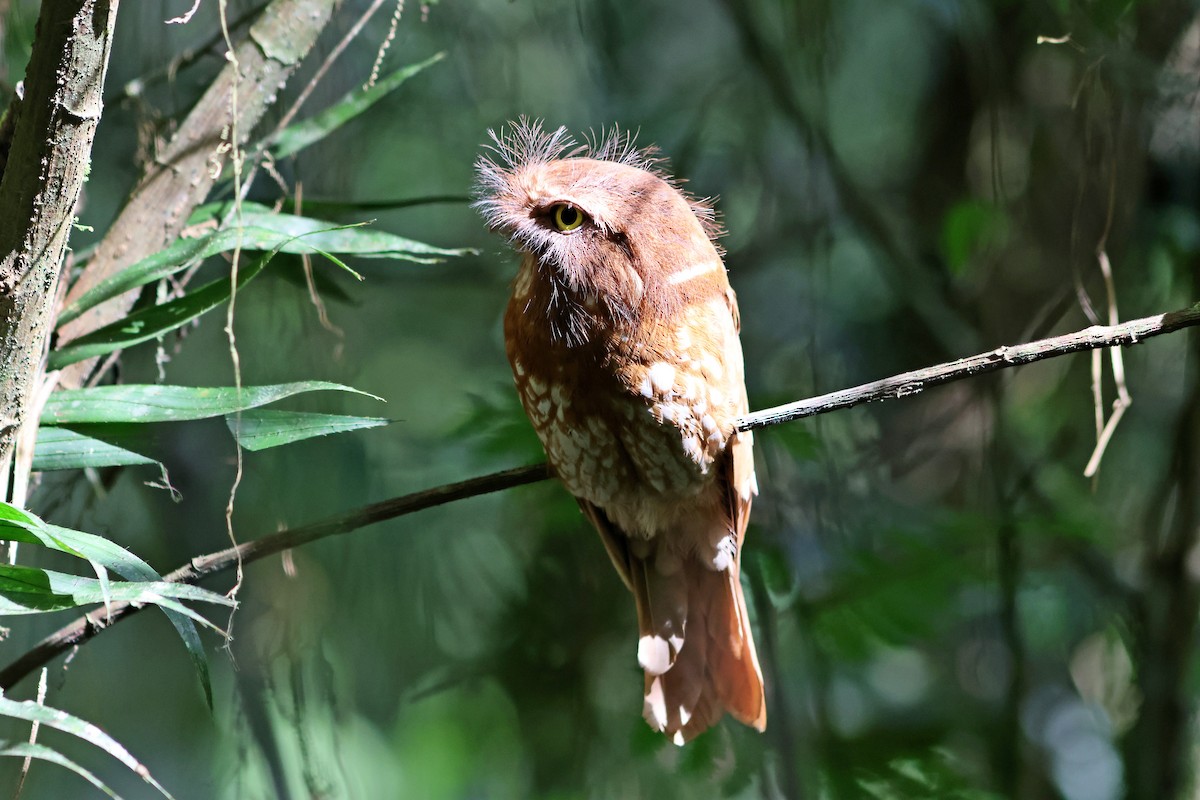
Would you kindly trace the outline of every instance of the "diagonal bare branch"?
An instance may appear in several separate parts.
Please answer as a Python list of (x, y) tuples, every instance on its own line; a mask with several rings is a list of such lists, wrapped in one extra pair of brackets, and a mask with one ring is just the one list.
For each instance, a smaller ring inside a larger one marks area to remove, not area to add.
[[(1076, 352), (1136, 344), (1146, 339), (1200, 324), (1200, 302), (1189, 308), (1109, 326), (1096, 325), (1077, 332), (1006, 347), (951, 362), (903, 373), (878, 381), (746, 415), (739, 420), (738, 430), (752, 430), (867, 403), (910, 396), (930, 387)], [(372, 524), (452, 502), (548, 479), (552, 472), (546, 464), (511, 469), (378, 502), (304, 526), (278, 531), (224, 550), (194, 558), (165, 577), (168, 581), (194, 583), (204, 578), (316, 540), (351, 532)], [(0, 672), (0, 690), (6, 691), (49, 661), (140, 610), (128, 604), (113, 603), (109, 614), (103, 608), (79, 618), (42, 640)]]
[[(154, 162), (149, 166), (77, 281), (69, 288), (68, 303), (126, 266), (162, 248), (178, 235), (195, 207), (206, 198), (219, 176), (229, 152), (231, 132), (236, 129), (240, 148), (278, 95), (278, 91), (314, 44), (341, 0), (273, 0), (256, 20), (221, 71)], [(62, 342), (80, 337), (124, 316), (136, 298), (136, 292), (101, 304), (62, 326), (58, 332)], [(66, 388), (81, 386), (97, 363), (93, 359), (65, 369), (61, 383)], [(241, 98), (235, 114), (229, 99), (235, 93)]]
[(1077, 352), (1137, 344), (1145, 339), (1200, 324), (1200, 303), (1185, 309), (1114, 325), (1095, 325), (1076, 332), (997, 349), (962, 359), (904, 373), (878, 381), (768, 409), (750, 413), (739, 420), (739, 430), (751, 430), (875, 401), (911, 396), (931, 387), (991, 372)]

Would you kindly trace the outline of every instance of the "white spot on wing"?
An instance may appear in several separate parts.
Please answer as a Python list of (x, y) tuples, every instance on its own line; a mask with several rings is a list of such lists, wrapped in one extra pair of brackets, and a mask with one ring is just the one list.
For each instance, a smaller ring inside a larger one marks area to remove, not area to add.
[(732, 565), (736, 555), (736, 544), (732, 534), (722, 538), (718, 543), (716, 547), (716, 553), (713, 560), (713, 566), (718, 571), (727, 571)]
[(684, 706), (680, 704), (679, 710), (680, 724), (686, 726), (690, 720), (692, 715), (692, 712)]
[[(638, 661), (642, 668), (647, 672), (653, 675), (663, 675), (671, 666), (669, 643), (660, 636), (648, 635), (640, 638), (638, 644)], [(661, 688), (660, 690), (660, 703), (661, 701)], [(665, 720), (665, 709), (663, 715)]]
[(681, 730), (676, 732), (672, 738), (672, 742), (676, 745), (682, 747), (686, 742), (683, 735), (683, 733)]
[(667, 716), (661, 678), (655, 677), (651, 683), (644, 700), (644, 714), (651, 726), (660, 731), (664, 730), (667, 722)]
[(743, 501), (749, 501), (753, 495), (758, 494), (758, 487), (755, 473), (752, 470), (749, 475), (742, 481), (739, 490), (739, 495)]
[(668, 279), (668, 283), (674, 285), (688, 281), (714, 270), (719, 267), (719, 262), (713, 261), (708, 261), (702, 263), (690, 266), (671, 274)]

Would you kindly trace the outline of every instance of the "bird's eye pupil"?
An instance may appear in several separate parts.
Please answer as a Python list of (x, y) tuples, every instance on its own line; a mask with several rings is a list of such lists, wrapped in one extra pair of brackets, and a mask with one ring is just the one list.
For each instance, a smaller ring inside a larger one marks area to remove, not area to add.
[(555, 226), (559, 231), (568, 232), (576, 229), (582, 225), (584, 217), (581, 211), (574, 207), (566, 204), (560, 204), (554, 207), (553, 219)]

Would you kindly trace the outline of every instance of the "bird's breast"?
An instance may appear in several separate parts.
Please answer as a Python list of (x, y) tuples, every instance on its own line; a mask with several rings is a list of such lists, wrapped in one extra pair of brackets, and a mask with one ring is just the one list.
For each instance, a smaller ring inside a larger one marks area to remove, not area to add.
[(506, 344), (520, 398), (557, 474), (570, 492), (600, 507), (629, 534), (651, 536), (700, 495), (716, 491), (716, 461), (722, 457), (737, 412), (738, 399), (722, 389), (726, 377), (721, 358), (688, 332), (657, 330), (640, 335), (607, 331), (582, 345), (570, 346), (548, 335), (543, 321), (525, 308), (517, 292), (506, 316)]

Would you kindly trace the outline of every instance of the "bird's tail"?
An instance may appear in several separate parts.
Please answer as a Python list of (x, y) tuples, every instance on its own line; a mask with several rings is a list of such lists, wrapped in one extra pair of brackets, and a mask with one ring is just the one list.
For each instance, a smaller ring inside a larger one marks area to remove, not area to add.
[(644, 718), (680, 746), (713, 726), (726, 710), (738, 720), (761, 731), (767, 725), (764, 689), (740, 581), (740, 565), (737, 556), (725, 570), (714, 570), (692, 554), (680, 556), (660, 551), (659, 542), (647, 542), (642, 554), (629, 553), (630, 581), (636, 601), (640, 632), (638, 658), (645, 672)]

